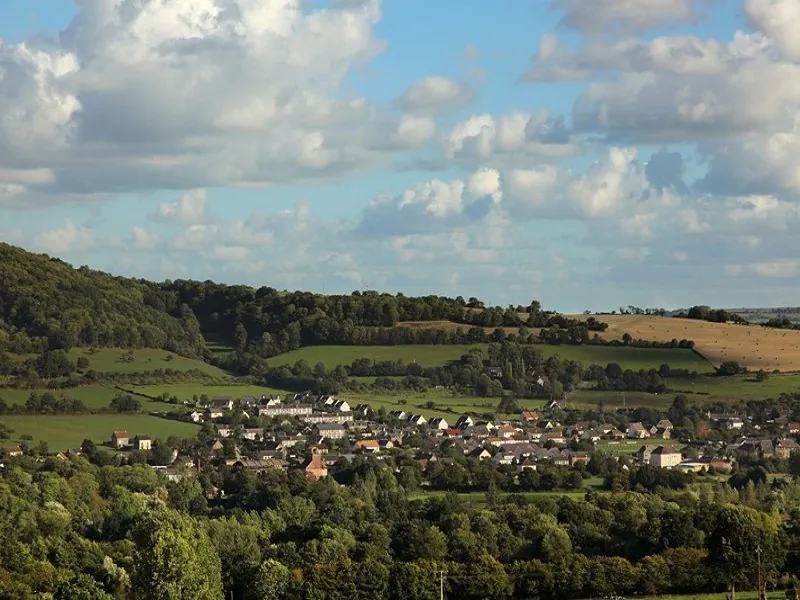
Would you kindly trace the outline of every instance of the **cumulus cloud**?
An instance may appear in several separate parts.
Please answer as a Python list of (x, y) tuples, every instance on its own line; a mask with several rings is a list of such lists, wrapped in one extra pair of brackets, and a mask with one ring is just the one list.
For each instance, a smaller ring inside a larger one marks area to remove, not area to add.
[(200, 223), (204, 220), (205, 214), (205, 207), (208, 199), (206, 191), (202, 189), (192, 190), (182, 195), (175, 201), (160, 204), (156, 212), (150, 217), (155, 220), (188, 224)]
[(535, 113), (517, 111), (496, 118), (487, 113), (473, 116), (455, 125), (448, 134), (444, 144), (444, 155), (448, 160), (472, 164), (481, 163), (498, 167), (522, 163), (529, 163), (533, 159), (546, 159), (572, 156), (581, 152), (580, 144), (574, 140), (562, 119), (553, 117), (546, 111)]
[(276, 181), (302, 181), (362, 169), (384, 159), (381, 152), (370, 146), (374, 118), (385, 118), (363, 98), (344, 93), (341, 86), (351, 67), (370, 61), (385, 46), (372, 30), (380, 17), (380, 0), (356, 0), (318, 9), (307, 8), (300, 0), (247, 1), (188, 0), (166, 4), (157, 0), (126, 2), (83, 2), (55, 47), (0, 43), (0, 145), (0, 170), (47, 169), (57, 174), (55, 180), (35, 182), (45, 190), (79, 194), (165, 188), (186, 189), (215, 185), (266, 184)]
[(445, 111), (464, 107), (473, 100), (474, 95), (467, 85), (443, 76), (428, 76), (414, 83), (396, 99), (396, 105), (403, 110), (408, 112), (432, 115)]
[(59, 254), (69, 252), (76, 249), (85, 249), (91, 247), (94, 243), (94, 235), (92, 231), (85, 227), (76, 226), (71, 220), (66, 220), (62, 226), (41, 232), (40, 234), (36, 235), (33, 241), (35, 247), (40, 250), (48, 253)]

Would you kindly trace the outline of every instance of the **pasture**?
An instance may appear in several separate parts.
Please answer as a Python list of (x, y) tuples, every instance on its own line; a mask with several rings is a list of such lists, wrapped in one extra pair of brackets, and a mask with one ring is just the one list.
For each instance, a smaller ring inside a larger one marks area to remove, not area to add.
[(32, 436), (34, 444), (44, 440), (53, 452), (61, 451), (80, 446), (84, 439), (90, 439), (97, 444), (107, 442), (113, 430), (126, 430), (132, 436), (139, 434), (147, 434), (155, 438), (165, 439), (171, 435), (188, 438), (196, 436), (197, 426), (189, 423), (174, 421), (144, 414), (130, 415), (126, 414), (114, 415), (103, 415), (54, 416), (48, 415), (0, 415), (0, 422), (12, 429), (11, 439), (3, 442), (4, 445), (19, 443), (21, 435), (27, 434)]
[(694, 341), (696, 350), (716, 366), (725, 361), (735, 361), (752, 370), (763, 369), (769, 371), (776, 369), (785, 372), (800, 371), (800, 331), (763, 328), (757, 325), (740, 325), (729, 323), (714, 323), (703, 321), (670, 317), (629, 315), (596, 315), (597, 320), (609, 323), (609, 328), (602, 336), (608, 339), (620, 339), (625, 332), (636, 338), (654, 341), (665, 341), (673, 339), (690, 339)]
[(69, 359), (76, 362), (79, 357), (87, 358), (90, 364), (89, 369), (97, 372), (126, 374), (140, 372), (151, 372), (159, 369), (181, 371), (187, 371), (198, 370), (208, 375), (222, 379), (230, 378), (230, 374), (218, 368), (199, 360), (189, 359), (167, 351), (155, 349), (138, 349), (132, 350), (133, 361), (128, 359), (130, 355), (128, 350), (117, 348), (101, 348), (92, 350), (87, 348), (76, 348), (69, 351)]
[[(416, 392), (410, 391), (393, 393), (381, 392), (374, 394), (370, 393), (360, 394), (345, 393), (338, 395), (352, 406), (363, 403), (368, 405), (377, 411), (382, 407), (387, 411), (396, 410), (420, 414), (426, 418), (437, 417), (443, 417), (452, 425), (460, 414), (470, 413), (479, 415), (485, 413), (495, 413), (500, 399), (453, 395), (449, 390), (430, 390), (426, 392)], [(535, 400), (521, 399), (517, 402), (526, 409), (542, 408), (544, 400)]]
[[(132, 389), (135, 393), (151, 397), (159, 397), (166, 393), (177, 398), (182, 401), (192, 401), (195, 395), (199, 398), (204, 394), (211, 398), (215, 396), (230, 396), (234, 398), (239, 398), (245, 396), (253, 396), (258, 397), (262, 395), (277, 394), (283, 395), (287, 392), (272, 388), (250, 385), (206, 385), (202, 383), (187, 383), (183, 384), (172, 384), (137, 386)], [(161, 404), (162, 409), (166, 404)]]
[[(115, 396), (119, 395), (121, 392), (113, 387), (100, 385), (90, 385), (56, 390), (44, 389), (0, 389), (0, 397), (10, 406), (16, 404), (21, 406), (25, 404), (31, 393), (35, 392), (40, 395), (45, 393), (49, 393), (56, 397), (66, 397), (80, 400), (89, 410), (100, 410), (108, 407)], [(143, 398), (139, 398), (142, 403), (142, 412), (163, 410), (166, 405), (154, 403)]]
[[(457, 360), (472, 349), (487, 350), (488, 344), (467, 345), (409, 345), (387, 346), (308, 346), (267, 359), (270, 366), (291, 365), (300, 360), (305, 360), (312, 366), (319, 362), (332, 369), (339, 365), (349, 365), (356, 359), (369, 358), (375, 361), (402, 360), (408, 363), (416, 362), (425, 367), (443, 366), (452, 361)], [(684, 349), (661, 349), (583, 345), (579, 346), (563, 345), (537, 345), (536, 349), (546, 357), (556, 355), (563, 359), (575, 360), (586, 365), (595, 364), (604, 365), (614, 362), (626, 369), (634, 370), (656, 368), (665, 363), (674, 368), (707, 373), (713, 371), (713, 366), (694, 352)]]

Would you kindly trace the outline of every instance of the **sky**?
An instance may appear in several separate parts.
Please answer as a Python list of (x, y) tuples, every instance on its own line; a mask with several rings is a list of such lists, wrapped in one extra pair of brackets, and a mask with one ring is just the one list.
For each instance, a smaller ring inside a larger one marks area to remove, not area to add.
[(160, 281), (186, 278), (331, 293), (370, 289), (394, 293), (475, 296), (493, 304), (526, 304), (536, 298), (547, 308), (568, 312), (629, 306), (674, 308), (702, 304), (727, 307), (797, 305), (800, 282), (800, 43), (800, 2), (793, 0), (173, 0), (30, 0), (0, 4), (0, 240), (97, 269)]

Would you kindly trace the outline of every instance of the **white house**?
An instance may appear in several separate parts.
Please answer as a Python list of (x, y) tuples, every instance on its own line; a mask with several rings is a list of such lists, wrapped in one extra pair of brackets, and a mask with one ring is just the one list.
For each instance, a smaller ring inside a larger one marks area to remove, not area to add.
[(335, 402), (333, 406), (333, 410), (337, 412), (351, 412), (351, 407), (345, 400), (340, 400)]
[(447, 421), (443, 418), (435, 417), (428, 420), (429, 427), (432, 429), (445, 430), (449, 428)]
[(193, 423), (199, 423), (204, 420), (203, 415), (203, 413), (197, 411), (193, 411), (189, 416)]

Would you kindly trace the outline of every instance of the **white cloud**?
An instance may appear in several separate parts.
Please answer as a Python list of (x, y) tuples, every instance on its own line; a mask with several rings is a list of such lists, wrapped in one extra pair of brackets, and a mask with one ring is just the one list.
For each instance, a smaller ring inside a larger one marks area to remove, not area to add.
[(785, 58), (794, 61), (800, 61), (800, 39), (797, 34), (800, 29), (800, 5), (794, 0), (744, 0), (744, 11), (758, 30), (763, 31), (768, 36), (773, 39)]
[(133, 226), (133, 238), (131, 242), (132, 246), (136, 249), (145, 250), (151, 250), (159, 244), (160, 240), (159, 236), (156, 234), (148, 231), (138, 226)]
[(250, 1), (186, 0), (168, 3), (157, 0), (134, 2), (81, 2), (72, 23), (60, 34), (56, 47), (0, 43), (0, 170), (43, 169), (56, 173), (56, 181), (36, 183), (71, 194), (167, 188), (176, 189), (307, 180), (363, 169), (387, 158), (386, 151), (370, 147), (373, 126), (387, 119), (364, 99), (344, 92), (341, 87), (351, 67), (368, 62), (385, 47), (372, 31), (380, 16), (380, 0), (358, 0), (312, 10), (299, 0)]
[(94, 236), (91, 230), (85, 227), (80, 227), (73, 224), (71, 220), (66, 220), (63, 226), (44, 231), (34, 237), (33, 243), (35, 247), (47, 253), (58, 254), (69, 252), (73, 250), (81, 250), (89, 248), (94, 244)]
[(174, 201), (160, 204), (157, 211), (152, 217), (156, 220), (189, 224), (194, 224), (202, 222), (205, 217), (205, 207), (208, 199), (207, 192), (201, 188), (187, 192)]
[(408, 112), (431, 115), (445, 111), (464, 107), (473, 100), (474, 95), (467, 85), (443, 76), (428, 76), (414, 83), (397, 98), (396, 102), (397, 106)]
[(519, 111), (503, 115), (496, 119), (488, 113), (473, 116), (453, 127), (444, 142), (444, 155), (449, 160), (471, 164), (482, 164), (494, 167), (506, 167), (523, 164), (530, 164), (531, 159), (544, 159), (573, 156), (581, 152), (580, 145), (572, 139), (562, 120), (554, 118), (546, 111), (541, 111), (535, 114)]

